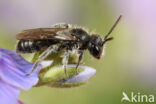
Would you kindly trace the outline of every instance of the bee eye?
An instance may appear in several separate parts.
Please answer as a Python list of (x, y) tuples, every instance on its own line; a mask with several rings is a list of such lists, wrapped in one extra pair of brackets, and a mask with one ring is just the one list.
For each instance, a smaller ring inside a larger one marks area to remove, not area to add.
[(91, 55), (96, 58), (99, 59), (100, 59), (102, 51), (102, 47), (94, 43), (90, 43), (88, 49)]
[(95, 48), (98, 52), (99, 51), (99, 47), (95, 46)]

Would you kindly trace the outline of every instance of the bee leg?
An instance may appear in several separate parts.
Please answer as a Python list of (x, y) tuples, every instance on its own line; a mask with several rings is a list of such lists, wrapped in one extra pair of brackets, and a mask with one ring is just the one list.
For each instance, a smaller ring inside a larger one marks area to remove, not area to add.
[(17, 50), (15, 50), (16, 54), (20, 56), (21, 58), (21, 53)]
[(28, 76), (32, 74), (32, 73), (41, 62), (42, 61), (46, 58), (48, 58), (46, 57), (52, 53), (52, 52), (56, 52), (58, 48), (56, 45), (51, 45), (53, 46), (50, 46), (41, 54), (36, 62), (35, 62), (31, 72), (28, 74), (26, 75)]
[(82, 59), (83, 55), (83, 51), (81, 49), (79, 52), (79, 56), (77, 65), (75, 69), (76, 70), (76, 74), (78, 74), (78, 67)]
[(63, 55), (62, 63), (64, 68), (64, 71), (67, 78), (68, 76), (66, 71), (67, 63), (68, 65), (69, 54), (68, 50), (65, 50), (64, 54)]
[(60, 23), (52, 25), (52, 28), (70, 28), (72, 26), (70, 24), (64, 23)]
[(17, 41), (15, 48), (15, 50), (14, 50), (16, 53), (17, 54), (20, 56), (21, 56), (21, 52), (19, 52), (18, 47), (18, 45), (20, 41)]

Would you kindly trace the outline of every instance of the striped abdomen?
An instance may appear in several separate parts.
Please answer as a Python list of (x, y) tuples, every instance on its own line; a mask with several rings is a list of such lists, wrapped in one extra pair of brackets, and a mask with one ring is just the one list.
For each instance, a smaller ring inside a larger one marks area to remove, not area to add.
[(26, 40), (20, 40), (17, 44), (16, 51), (19, 53), (31, 53), (39, 51), (44, 50), (50, 46), (50, 45), (54, 44), (58, 43), (57, 42), (53, 40), (54, 41), (48, 40), (32, 40), (34, 41)]

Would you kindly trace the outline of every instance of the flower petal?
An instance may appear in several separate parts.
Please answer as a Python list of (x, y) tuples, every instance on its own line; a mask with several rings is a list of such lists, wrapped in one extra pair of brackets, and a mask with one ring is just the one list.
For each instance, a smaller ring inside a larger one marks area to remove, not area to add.
[[(78, 67), (84, 69), (84, 71), (83, 71), (78, 74), (64, 80), (64, 83), (69, 83), (82, 82), (86, 81), (96, 73), (96, 70), (90, 67), (82, 65), (81, 65)], [(66, 67), (71, 67), (75, 68), (77, 66), (75, 64), (71, 64)], [(60, 67), (62, 67), (61, 65)]]
[(74, 64), (71, 64), (67, 65), (66, 71), (67, 73), (67, 77), (66, 74), (64, 72), (64, 68), (61, 64), (61, 66), (51, 67), (44, 73), (43, 73), (39, 75), (40, 79), (37, 85), (35, 86), (42, 86), (46, 85), (52, 87), (63, 88), (76, 87), (86, 84), (87, 80), (91, 77), (96, 73), (96, 70), (90, 67), (86, 66), (80, 65), (78, 69), (78, 74), (75, 74), (75, 69), (76, 65)]
[(15, 104), (24, 104), (20, 101), (19, 101)]
[(0, 75), (1, 79), (7, 83), (16, 87), (21, 88), (27, 90), (29, 89), (38, 82), (38, 71), (40, 70), (41, 66), (38, 66), (36, 70), (29, 76), (26, 76), (26, 74), (30, 73), (32, 69), (33, 65), (33, 64), (28, 62), (18, 55), (17, 56), (16, 52), (11, 51), (4, 49), (0, 49), (0, 55), (1, 53), (0, 62)]
[(41, 63), (42, 69), (47, 67), (51, 65), (52, 65), (53, 61), (54, 60), (49, 60), (47, 61), (42, 61)]
[(12, 86), (4, 82), (0, 79), (0, 104), (15, 104), (17, 102), (17, 98), (19, 94), (20, 90), (19, 88)]

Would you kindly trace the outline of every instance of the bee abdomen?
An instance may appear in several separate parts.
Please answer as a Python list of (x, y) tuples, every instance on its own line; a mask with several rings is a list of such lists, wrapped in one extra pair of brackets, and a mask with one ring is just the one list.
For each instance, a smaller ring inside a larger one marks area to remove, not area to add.
[(32, 40), (21, 40), (17, 43), (16, 52), (19, 53), (32, 53), (40, 51), (45, 50), (50, 46), (54, 44), (57, 44), (59, 42), (55, 40), (36, 40), (30, 41)]
[(31, 53), (36, 52), (40, 50), (40, 48), (34, 41), (24, 40), (20, 40), (17, 45), (16, 50), (17, 52), (22, 53)]

